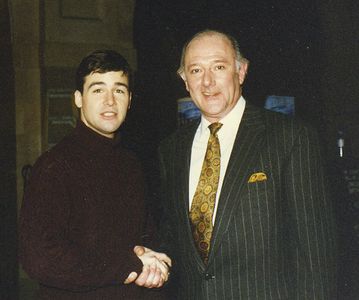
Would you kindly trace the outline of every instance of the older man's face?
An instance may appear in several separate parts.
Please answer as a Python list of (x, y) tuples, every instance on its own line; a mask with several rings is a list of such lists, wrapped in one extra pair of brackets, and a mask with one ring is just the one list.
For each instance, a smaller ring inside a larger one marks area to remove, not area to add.
[(184, 61), (184, 70), (181, 76), (185, 82), (186, 87), (195, 103), (201, 111), (204, 117), (211, 122), (217, 122), (229, 113), (238, 101), (241, 95), (241, 85), (244, 81), (246, 68), (238, 68), (236, 61), (235, 52), (229, 40), (224, 36), (216, 34), (199, 37), (191, 41), (188, 45)]

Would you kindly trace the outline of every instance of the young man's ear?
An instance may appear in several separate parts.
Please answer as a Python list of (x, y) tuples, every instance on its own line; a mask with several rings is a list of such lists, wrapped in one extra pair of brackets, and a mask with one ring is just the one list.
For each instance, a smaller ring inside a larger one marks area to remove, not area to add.
[(132, 92), (129, 93), (129, 97), (128, 110), (129, 110), (131, 106), (132, 98)]
[(75, 102), (75, 106), (76, 104), (77, 108), (81, 108), (82, 106), (82, 95), (80, 91), (76, 90), (74, 94)]

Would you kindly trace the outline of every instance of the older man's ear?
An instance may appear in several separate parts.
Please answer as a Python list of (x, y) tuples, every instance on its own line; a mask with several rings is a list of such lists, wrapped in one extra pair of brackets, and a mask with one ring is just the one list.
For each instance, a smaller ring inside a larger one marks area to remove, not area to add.
[(239, 74), (239, 79), (240, 85), (242, 85), (245, 79), (248, 72), (249, 62), (247, 59), (243, 58), (240, 59)]

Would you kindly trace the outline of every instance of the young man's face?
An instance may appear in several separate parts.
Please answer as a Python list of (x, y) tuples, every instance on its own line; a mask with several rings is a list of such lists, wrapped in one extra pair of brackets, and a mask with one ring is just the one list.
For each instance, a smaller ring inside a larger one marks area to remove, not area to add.
[(241, 95), (241, 85), (245, 79), (246, 66), (243, 64), (239, 70), (236, 60), (235, 52), (229, 40), (221, 35), (216, 34), (212, 35), (206, 35), (195, 39), (190, 42), (187, 49), (184, 62), (184, 70), (181, 75), (192, 98), (204, 117), (211, 122), (216, 122), (220, 120), (232, 110)]
[(131, 93), (129, 92), (128, 77), (121, 71), (112, 71), (105, 73), (92, 73), (85, 77), (83, 91), (82, 95), (79, 91), (75, 91), (75, 103), (81, 112), (81, 119), (85, 124), (87, 126), (96, 132), (106, 137), (113, 138), (115, 132), (121, 125), (125, 119), (127, 111), (130, 105), (131, 97)]

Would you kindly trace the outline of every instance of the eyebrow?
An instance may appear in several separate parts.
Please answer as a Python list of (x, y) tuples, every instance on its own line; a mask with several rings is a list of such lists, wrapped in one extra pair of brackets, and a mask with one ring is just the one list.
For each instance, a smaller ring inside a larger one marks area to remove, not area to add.
[[(99, 81), (95, 81), (97, 82), (93, 82), (88, 86), (88, 90), (89, 89), (94, 86), (97, 85), (106, 85), (105, 82)], [(128, 90), (129, 88), (127, 84), (119, 82), (115, 82), (114, 85), (118, 86), (122, 86), (126, 88)]]
[[(226, 63), (224, 64), (228, 63), (227, 64), (230, 62), (226, 59), (216, 59), (211, 62), (211, 63), (215, 64), (220, 63)], [(201, 63), (200, 62), (197, 62), (193, 63), (187, 66), (188, 69), (192, 67), (201, 65)]]

